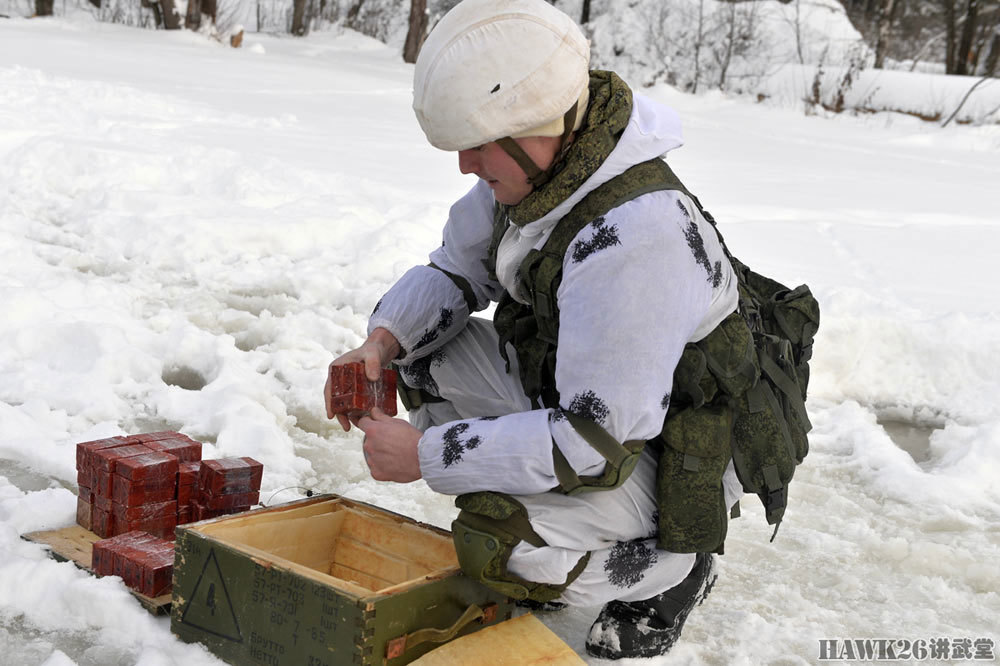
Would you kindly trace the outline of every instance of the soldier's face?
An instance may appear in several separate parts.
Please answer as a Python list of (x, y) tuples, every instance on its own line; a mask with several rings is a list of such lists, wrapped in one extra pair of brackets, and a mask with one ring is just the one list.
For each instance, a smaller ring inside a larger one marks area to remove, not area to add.
[[(462, 174), (474, 174), (487, 182), (493, 191), (496, 201), (504, 204), (513, 205), (518, 203), (532, 191), (533, 187), (528, 181), (528, 177), (515, 160), (511, 157), (494, 141), (471, 149), (459, 151), (459, 168)], [(528, 137), (515, 140), (541, 170), (545, 170), (551, 165), (559, 148), (560, 137)]]

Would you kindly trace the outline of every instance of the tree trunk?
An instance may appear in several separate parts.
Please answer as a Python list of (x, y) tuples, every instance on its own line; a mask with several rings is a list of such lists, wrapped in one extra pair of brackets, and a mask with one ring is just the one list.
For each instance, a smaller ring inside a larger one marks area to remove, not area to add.
[(200, 11), (203, 16), (208, 17), (212, 25), (215, 25), (217, 19), (218, 7), (217, 0), (200, 0)]
[(957, 33), (956, 24), (955, 0), (944, 0), (946, 31), (946, 74), (955, 74), (956, 36)]
[(188, 0), (188, 4), (185, 21), (185, 27), (191, 30), (197, 30), (200, 28), (201, 20), (201, 0)]
[(54, 0), (35, 0), (35, 16), (52, 16), (54, 8)]
[(955, 74), (963, 75), (969, 73), (970, 56), (976, 24), (978, 9), (978, 0), (967, 0), (965, 20), (956, 54), (956, 61)]
[(296, 36), (303, 36), (305, 33), (305, 16), (306, 0), (294, 0), (293, 5), (293, 16), (292, 20), (291, 33)]
[(998, 60), (1000, 60), (1000, 25), (994, 31), (991, 39), (989, 48), (984, 63), (984, 69), (983, 74), (988, 77), (993, 76), (997, 71)]
[(877, 37), (875, 51), (875, 58), (873, 67), (876, 69), (883, 69), (884, 61), (888, 48), (891, 36), (891, 30), (896, 6), (898, 5), (897, 0), (884, 0), (880, 6), (877, 21)]
[(162, 11), (162, 17), (163, 27), (168, 30), (181, 29), (181, 17), (177, 10), (173, 0), (158, 0)]
[(427, 24), (427, 0), (411, 0), (409, 23), (409, 27), (404, 46), (403, 55), (404, 62), (409, 63), (415, 63), (421, 46), (424, 40)]
[(581, 24), (587, 24), (590, 20), (591, 0), (583, 0), (582, 6), (581, 17)]
[(95, 8), (100, 9), (101, 7), (101, 0), (88, 0), (92, 6), (93, 5)]

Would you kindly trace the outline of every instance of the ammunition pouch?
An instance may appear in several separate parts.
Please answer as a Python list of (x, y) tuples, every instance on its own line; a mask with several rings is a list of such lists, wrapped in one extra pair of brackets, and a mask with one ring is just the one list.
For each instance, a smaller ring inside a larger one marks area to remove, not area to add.
[(538, 548), (547, 545), (530, 525), (526, 509), (514, 498), (506, 494), (490, 492), (478, 492), (458, 496), (456, 506), (462, 510), (452, 525), (453, 538), (460, 566), (465, 574), (496, 591), (519, 600), (528, 598), (541, 602), (555, 600), (562, 592), (582, 571), (589, 559), (589, 552), (580, 560), (562, 584), (558, 585), (531, 582), (507, 572), (507, 564), (514, 547), (523, 540)]
[(660, 447), (657, 477), (658, 529), (658, 547), (671, 552), (721, 552), (727, 531), (727, 510), (722, 479), (731, 458), (734, 427), (739, 415), (739, 401), (733, 396), (742, 396), (755, 381), (759, 371), (752, 335), (741, 315), (734, 312), (727, 317), (704, 339), (686, 346), (675, 372), (670, 408), (660, 435), (652, 441)]

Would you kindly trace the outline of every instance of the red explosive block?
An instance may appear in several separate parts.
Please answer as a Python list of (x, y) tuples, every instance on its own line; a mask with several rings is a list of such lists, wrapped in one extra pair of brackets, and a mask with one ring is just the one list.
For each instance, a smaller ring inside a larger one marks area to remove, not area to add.
[(262, 477), (263, 464), (249, 457), (203, 460), (201, 465), (198, 484), (202, 494), (213, 495), (244, 493), (259, 491)]
[(174, 563), (174, 553), (173, 544), (167, 543), (171, 545), (169, 549), (150, 553), (143, 559), (141, 568), (139, 588), (139, 592), (150, 597), (159, 596), (169, 591), (172, 585), (172, 575)]
[(118, 533), (123, 533), (131, 531), (142, 531), (163, 539), (171, 540), (175, 538), (175, 531), (177, 524), (177, 516), (175, 512), (162, 518), (146, 520), (144, 519), (130, 520), (123, 523), (118, 523), (116, 517), (114, 526)]
[(144, 481), (134, 482), (115, 474), (113, 478), (113, 488), (112, 499), (115, 504), (128, 507), (165, 502), (175, 499), (177, 490), (173, 476), (169, 480)]
[(103, 439), (90, 441), (76, 444), (76, 463), (78, 471), (93, 466), (92, 461), (94, 453), (103, 449), (116, 448), (127, 444), (126, 438), (122, 437), (113, 437)]
[(114, 536), (113, 530), (114, 526), (113, 514), (108, 511), (103, 511), (94, 505), (92, 513), (91, 524), (91, 531), (101, 538), (108, 538)]
[(102, 495), (94, 495), (92, 499), (92, 503), (95, 509), (108, 513), (113, 512), (114, 503), (112, 498), (110, 495), (106, 496)]
[(142, 445), (127, 445), (112, 448), (104, 449), (94, 452), (94, 467), (95, 471), (100, 472), (113, 473), (115, 470), (115, 464), (122, 459), (151, 452), (150, 449)]
[(116, 521), (126, 522), (139, 521), (155, 521), (162, 520), (166, 517), (172, 516), (176, 517), (177, 508), (176, 501), (171, 500), (152, 504), (147, 504), (135, 506), (125, 506), (115, 503), (113, 505), (113, 512)]
[(88, 467), (83, 469), (78, 469), (77, 478), (78, 487), (90, 489), (95, 486), (95, 475), (92, 467)]
[(176, 491), (176, 499), (178, 506), (178, 511), (182, 507), (189, 505), (193, 499), (197, 497), (196, 486), (192, 485), (187, 485), (183, 486), (177, 486)]
[(202, 444), (183, 435), (173, 433), (175, 437), (146, 441), (142, 444), (153, 450), (159, 451), (173, 455), (181, 462), (187, 462), (200, 461), (202, 454)]
[(202, 495), (199, 501), (202, 505), (211, 510), (234, 509), (238, 508), (244, 510), (258, 503), (259, 499), (259, 491), (252, 492), (227, 494), (219, 495)]
[(177, 482), (178, 487), (185, 486), (196, 486), (199, 480), (201, 464), (201, 461), (196, 461), (192, 462), (181, 462), (178, 467)]
[(192, 505), (187, 505), (181, 506), (179, 503), (178, 507), (177, 518), (177, 525), (183, 525), (194, 521), (194, 511)]
[(92, 569), (99, 575), (119, 575), (129, 587), (149, 596), (158, 596), (165, 593), (170, 587), (174, 555), (173, 543), (143, 531), (132, 531), (114, 537), (96, 542), (93, 548)]
[(114, 470), (115, 474), (131, 481), (136, 482), (144, 481), (150, 483), (175, 483), (178, 470), (178, 459), (173, 455), (158, 451), (149, 451), (149, 452), (131, 456), (116, 460)]
[(380, 380), (373, 382), (368, 380), (365, 374), (363, 362), (357, 362), (340, 365), (330, 366), (329, 379), (331, 389), (330, 406), (333, 414), (344, 414), (355, 416), (366, 414), (374, 407), (378, 407), (388, 415), (393, 416), (397, 415), (396, 398), (396, 372), (391, 369), (383, 369)]

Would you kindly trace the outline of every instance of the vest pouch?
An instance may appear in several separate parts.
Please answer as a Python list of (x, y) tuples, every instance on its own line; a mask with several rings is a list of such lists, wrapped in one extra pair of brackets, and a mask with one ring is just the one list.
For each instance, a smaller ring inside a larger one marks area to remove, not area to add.
[(658, 462), (657, 481), (658, 515), (658, 548), (677, 553), (700, 552), (720, 552), (727, 532), (727, 512), (722, 479), (731, 458), (731, 441), (734, 422), (734, 405), (728, 400), (721, 403), (680, 410), (666, 420), (661, 435), (664, 445)]

